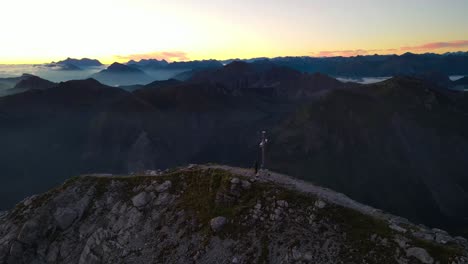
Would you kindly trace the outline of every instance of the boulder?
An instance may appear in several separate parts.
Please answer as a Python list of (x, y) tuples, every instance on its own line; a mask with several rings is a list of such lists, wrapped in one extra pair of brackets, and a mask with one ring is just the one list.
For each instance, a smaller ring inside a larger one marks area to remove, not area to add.
[(435, 239), (437, 243), (444, 244), (445, 244), (452, 241), (453, 240), (452, 237), (451, 237), (446, 233), (436, 233), (435, 235)]
[(168, 204), (171, 199), (171, 194), (167, 193), (163, 193), (159, 194), (157, 199), (155, 203), (157, 205), (164, 205)]
[(406, 233), (407, 231), (406, 229), (399, 226), (395, 224), (391, 224), (390, 226), (389, 224), (389, 228), (395, 231), (402, 233)]
[(241, 183), (242, 188), (246, 190), (247, 190), (251, 188), (251, 183), (249, 181), (243, 180)]
[(287, 208), (288, 206), (288, 202), (284, 200), (279, 200), (275, 203), (280, 207)]
[(56, 222), (59, 227), (63, 230), (67, 229), (74, 221), (77, 217), (77, 213), (73, 210), (69, 208), (60, 208), (55, 212), (54, 217)]
[(211, 227), (214, 232), (219, 232), (224, 227), (227, 222), (227, 220), (226, 218), (222, 216), (219, 216), (212, 219), (211, 218), (210, 225)]
[(231, 181), (232, 184), (239, 184), (240, 182), (239, 178), (232, 178)]
[(35, 219), (25, 222), (18, 235), (18, 241), (28, 244), (34, 243), (36, 240), (38, 236), (39, 224)]
[(142, 207), (146, 205), (151, 199), (151, 196), (146, 192), (141, 192), (132, 198), (132, 202), (135, 207)]
[(323, 208), (327, 205), (326, 204), (325, 202), (321, 200), (317, 200), (314, 205), (316, 205), (314, 206), (321, 209)]
[(430, 264), (434, 263), (434, 260), (428, 253), (425, 249), (416, 247), (411, 247), (413, 248), (410, 248), (406, 251), (407, 257), (413, 257), (426, 264)]
[(171, 188), (172, 186), (172, 182), (168, 180), (166, 181), (157, 187), (156, 190), (158, 192), (165, 192)]

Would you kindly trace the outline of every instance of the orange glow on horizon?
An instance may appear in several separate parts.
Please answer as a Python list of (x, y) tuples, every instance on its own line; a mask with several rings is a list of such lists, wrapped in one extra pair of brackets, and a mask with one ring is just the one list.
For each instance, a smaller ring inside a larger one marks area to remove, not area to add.
[[(3, 11), (0, 20), (3, 38), (0, 47), (0, 64), (38, 64), (61, 60), (70, 57), (99, 59), (102, 63), (125, 62), (131, 59), (157, 58), (172, 61), (266, 57), (293, 56), (348, 56), (380, 54), (424, 53), (428, 52), (439, 53), (468, 50), (468, 15), (468, 1), (429, 1), (422, 12), (417, 1), (402, 1), (367, 0), (357, 5), (353, 1), (333, 0), (297, 0), (292, 2), (276, 0), (223, 1), (209, 0), (174, 0), (170, 1), (154, 0), (3, 0), (1, 6)], [(398, 20), (393, 16), (399, 11)]]

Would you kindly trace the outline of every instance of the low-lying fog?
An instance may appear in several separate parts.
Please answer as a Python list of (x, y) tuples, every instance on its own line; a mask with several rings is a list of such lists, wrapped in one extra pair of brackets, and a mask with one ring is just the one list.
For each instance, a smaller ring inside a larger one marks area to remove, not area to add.
[(66, 81), (74, 79), (84, 79), (89, 77), (89, 76), (102, 70), (106, 67), (105, 66), (88, 68), (81, 70), (59, 70), (52, 67), (48, 67), (44, 65), (0, 65), (0, 78), (15, 77), (21, 76), (23, 73), (32, 74), (51, 81), (56, 82)]
[(357, 78), (349, 77), (337, 77), (335, 78), (342, 82), (351, 82), (363, 84), (370, 84), (384, 81), (389, 79), (392, 77), (355, 77)]
[[(108, 66), (85, 68), (81, 70), (65, 70), (47, 66), (45, 65), (0, 65), (0, 78), (17, 77), (25, 73), (35, 75), (47, 80), (58, 82), (90, 78), (94, 74), (106, 68)], [(187, 70), (150, 70), (145, 72), (155, 80), (166, 80), (174, 77), (182, 73)], [(389, 79), (392, 77), (337, 77), (335, 78), (343, 82), (353, 82), (363, 84), (370, 84), (384, 81)], [(453, 81), (459, 80), (465, 76), (461, 75), (455, 75), (448, 78)], [(113, 83), (108, 83), (108, 85), (116, 85)], [(1, 90), (0, 95), (1, 97)]]

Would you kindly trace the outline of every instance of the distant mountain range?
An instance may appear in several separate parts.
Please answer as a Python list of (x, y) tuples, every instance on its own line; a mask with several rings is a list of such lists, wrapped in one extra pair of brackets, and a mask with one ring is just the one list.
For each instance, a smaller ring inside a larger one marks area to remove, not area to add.
[[(125, 173), (157, 168), (162, 169), (189, 163), (217, 162), (250, 167), (258, 158), (258, 142), (262, 129), (269, 132), (270, 142), (267, 152), (267, 167), (334, 188), (358, 200), (434, 227), (440, 226), (462, 234), (467, 225), (468, 200), (467, 163), (463, 160), (468, 154), (468, 105), (464, 91), (454, 91), (440, 86), (434, 78), (396, 77), (377, 84), (367, 85), (340, 82), (324, 74), (308, 74), (264, 60), (252, 63), (234, 62), (220, 68), (199, 70), (186, 81), (173, 80), (153, 82), (143, 86), (136, 86), (133, 92), (104, 85), (93, 79), (64, 82), (43, 90), (32, 89), (15, 95), (0, 98), (0, 166), (2, 170), (2, 184), (0, 188), (0, 207), (6, 208), (26, 195), (48, 189), (71, 175), (95, 172)], [(126, 76), (142, 73), (141, 69), (115, 63), (100, 76), (119, 74)]]
[(99, 67), (104, 65), (99, 61), (94, 59), (83, 58), (81, 59), (67, 58), (67, 59), (60, 61), (56, 62), (52, 62), (48, 64), (46, 64), (46, 66), (56, 68), (56, 70), (60, 70), (71, 71), (73, 70), (78, 71), (86, 68), (93, 67)]
[(147, 60), (143, 59), (138, 62), (132, 60), (126, 63), (127, 65), (145, 70), (187, 70), (200, 69), (215, 68), (219, 68), (223, 66), (223, 64), (216, 60), (203, 60), (197, 61), (177, 62), (173, 62), (169, 63), (164, 60), (159, 60), (151, 59)]
[(431, 54), (418, 54), (406, 53), (402, 55), (377, 55), (350, 57), (315, 58), (311, 57), (287, 57), (270, 59), (272, 62), (306, 72), (319, 72), (334, 76), (343, 76), (366, 77), (385, 76), (412, 75), (424, 72), (440, 72), (449, 75), (463, 75), (468, 74), (468, 57), (465, 53), (461, 54), (449, 54), (445, 55)]
[(185, 72), (180, 72), (176, 75), (168, 77), (182, 80), (186, 80), (190, 78), (198, 71), (205, 69), (218, 69), (224, 64), (228, 64), (236, 61), (273, 63), (279, 66), (285, 66), (303, 72), (312, 73), (319, 72), (323, 74), (340, 77), (375, 77), (408, 75), (412, 76), (429, 72), (438, 72), (445, 75), (464, 75), (468, 74), (468, 59), (467, 52), (456, 52), (458, 53), (436, 54), (419, 54), (407, 53), (400, 55), (376, 55), (349, 57), (330, 57), (326, 58), (310, 57), (289, 57), (265, 58), (240, 59), (221, 61), (212, 60), (187, 62), (175, 62), (169, 63), (164, 60), (152, 60), (130, 61), (126, 64), (146, 71), (153, 70), (174, 70), (185, 69)]
[[(375, 77), (414, 76), (418, 78), (422, 75), (430, 75), (432, 79), (436, 73), (442, 76), (468, 75), (468, 60), (467, 51), (442, 54), (419, 54), (407, 53), (400, 55), (374, 55), (350, 57), (287, 57), (267, 58), (235, 59), (221, 61), (215, 60), (208, 60), (177, 62), (169, 62), (165, 60), (151, 59), (143, 59), (139, 61), (131, 60), (126, 63), (118, 63), (110, 65), (111, 69), (94, 75), (97, 71), (104, 67), (98, 60), (88, 59), (78, 59), (68, 58), (64, 60), (43, 65), (45, 69), (50, 68), (51, 74), (44, 73), (39, 76), (58, 81), (74, 79), (95, 78), (108, 85), (115, 86), (125, 86), (129, 89), (136, 89), (135, 85), (145, 85), (153, 81), (172, 79), (183, 81), (189, 80), (200, 71), (220, 69), (225, 65), (238, 61), (257, 64), (273, 64), (294, 69), (300, 72), (309, 73), (319, 73), (343, 79), (369, 79)], [(130, 67), (130, 70), (123, 70), (113, 69), (115, 65), (124, 65)], [(130, 74), (131, 69), (137, 69), (142, 72), (134, 71)], [(123, 74), (127, 76), (117, 76)], [(2, 86), (0, 81), (0, 90)], [(456, 89), (460, 89), (459, 85)]]

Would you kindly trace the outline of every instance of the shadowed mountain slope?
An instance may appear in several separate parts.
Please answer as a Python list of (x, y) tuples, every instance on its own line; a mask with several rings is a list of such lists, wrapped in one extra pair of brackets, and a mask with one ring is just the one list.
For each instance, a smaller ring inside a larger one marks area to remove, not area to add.
[[(268, 167), (334, 188), (360, 201), (432, 226), (443, 227), (461, 233), (466, 225), (467, 198), (466, 163), (462, 160), (468, 153), (466, 119), (462, 94), (453, 92), (458, 98), (441, 93), (439, 87), (426, 81), (403, 77), (372, 85), (344, 84), (322, 74), (306, 74), (265, 63), (250, 65), (235, 63), (218, 70), (206, 70), (195, 79), (185, 82), (158, 82), (156, 87), (138, 90), (132, 93), (103, 85), (94, 80), (67, 82), (43, 91), (32, 91), (0, 99), (0, 121), (4, 127), (0, 132), (2, 147), (0, 161), (6, 177), (5, 192), (1, 192), (4, 207), (33, 190), (41, 190), (71, 175), (92, 172), (131, 172), (176, 166), (181, 164), (213, 162), (251, 167), (258, 158), (258, 141), (262, 130), (271, 131), (267, 162)], [(24, 187), (25, 180), (32, 183), (30, 189)]]

